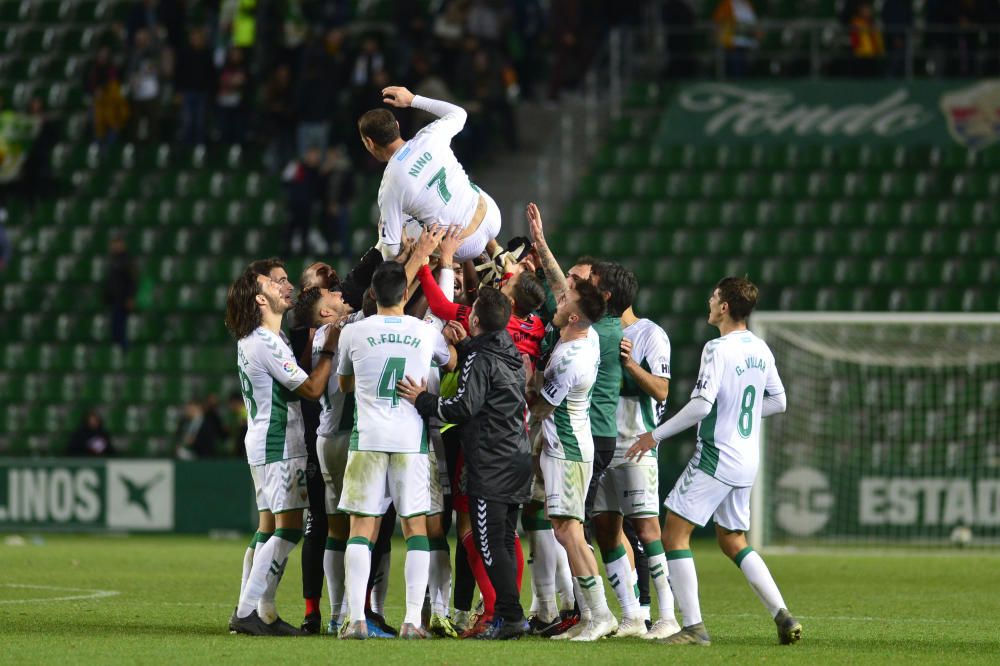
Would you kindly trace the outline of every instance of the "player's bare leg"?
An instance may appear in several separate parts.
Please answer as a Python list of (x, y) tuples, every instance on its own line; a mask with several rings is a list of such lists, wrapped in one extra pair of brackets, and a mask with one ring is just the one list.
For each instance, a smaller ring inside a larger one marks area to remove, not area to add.
[(748, 544), (744, 532), (727, 530), (717, 525), (716, 530), (718, 542), (723, 553), (735, 563), (745, 575), (749, 584), (775, 621), (779, 640), (783, 644), (791, 644), (801, 639), (802, 626), (788, 611), (781, 594), (763, 559)]

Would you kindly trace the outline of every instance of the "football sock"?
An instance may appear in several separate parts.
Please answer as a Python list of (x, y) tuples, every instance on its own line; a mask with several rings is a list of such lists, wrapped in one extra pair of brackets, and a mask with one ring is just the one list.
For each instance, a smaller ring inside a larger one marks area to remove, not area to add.
[(494, 615), (496, 594), (479, 551), (475, 544), (473, 534), (470, 532), (463, 537), (463, 542), (467, 554), (469, 565), (480, 591), (484, 606), (484, 617), (491, 620)]
[(273, 592), (283, 572), (287, 557), (301, 537), (301, 530), (286, 530), (276, 531), (255, 553), (253, 565), (237, 609), (237, 617), (244, 618), (254, 611), (263, 600), (269, 588), (271, 589), (270, 600), (273, 604)]
[(633, 583), (633, 573), (623, 545), (619, 544), (615, 549), (602, 552), (608, 579), (615, 593), (622, 611), (623, 617), (630, 618), (637, 618), (639, 614), (638, 607), (638, 600)]
[(556, 541), (553, 533), (552, 539), (555, 545), (556, 559), (556, 565), (555, 580), (556, 590), (559, 596), (559, 604), (561, 610), (573, 610), (576, 601), (579, 597), (576, 593), (575, 585), (570, 567), (567, 553), (564, 547)]
[(668, 551), (666, 555), (669, 568), (668, 578), (682, 615), (684, 628), (702, 622), (698, 593), (698, 581), (692, 553), (689, 549)]
[(406, 591), (406, 613), (404, 621), (418, 627), (422, 626), (421, 613), (428, 582), (430, 558), (428, 538), (424, 536), (412, 536), (406, 540), (407, 551), (404, 568), (404, 575)]
[(429, 538), (430, 548), (430, 571), (429, 584), (431, 595), (432, 613), (445, 617), (448, 613), (451, 591), (451, 575), (450, 550), (447, 538), (443, 537)]
[(368, 581), (371, 565), (371, 542), (363, 537), (355, 537), (348, 540), (344, 553), (345, 573), (345, 582), (351, 622), (365, 621), (365, 601)]
[(374, 613), (384, 616), (384, 605), (388, 590), (389, 579), (391, 570), (391, 552), (385, 552), (379, 560), (377, 566), (373, 580), (373, 584), (370, 597), (370, 608)]
[(255, 532), (245, 552), (243, 561), (240, 594), (242, 596), (251, 571), (257, 543), (260, 532)]
[(274, 561), (279, 563), (279, 570), (277, 574), (269, 578), (268, 583), (257, 607), (259, 616), (266, 622), (271, 623), (278, 617), (275, 603), (277, 588), (283, 576), (289, 555), (296, 545), (302, 538), (303, 530), (278, 528), (274, 533), (272, 538), (276, 539)]
[(558, 614), (556, 603), (556, 580), (557, 544), (552, 528), (531, 531), (534, 544), (532, 577), (537, 603), (536, 613), (540, 619), (546, 622), (551, 622)]
[(324, 569), (331, 612), (331, 619), (339, 622), (344, 598), (344, 566), (346, 542), (341, 540), (328, 537), (326, 541), (324, 555)]
[(581, 576), (575, 578), (576, 583), (580, 589), (582, 602), (581, 609), (586, 606), (588, 619), (592, 619), (596, 617), (606, 617), (611, 614), (607, 603), (603, 581), (600, 576)]
[(655, 541), (644, 545), (644, 550), (648, 558), (650, 576), (654, 585), (657, 595), (659, 614), (660, 618), (674, 617), (674, 599), (668, 578), (668, 564), (662, 542)]
[(780, 609), (786, 608), (785, 603), (779, 590), (761, 556), (748, 546), (739, 552), (734, 559), (735, 564), (742, 570), (752, 588), (773, 617), (775, 617)]
[(580, 616), (580, 622), (584, 623), (592, 618), (592, 608), (588, 602), (588, 598), (584, 595), (582, 586), (581, 586), (579, 577), (572, 577), (572, 583), (577, 606)]

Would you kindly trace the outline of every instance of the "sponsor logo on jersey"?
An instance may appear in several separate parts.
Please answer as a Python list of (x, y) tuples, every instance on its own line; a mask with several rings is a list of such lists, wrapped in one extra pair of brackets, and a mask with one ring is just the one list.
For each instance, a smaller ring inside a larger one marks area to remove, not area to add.
[(288, 375), (291, 376), (295, 374), (297, 367), (295, 364), (290, 361), (285, 361), (282, 366), (283, 371)]

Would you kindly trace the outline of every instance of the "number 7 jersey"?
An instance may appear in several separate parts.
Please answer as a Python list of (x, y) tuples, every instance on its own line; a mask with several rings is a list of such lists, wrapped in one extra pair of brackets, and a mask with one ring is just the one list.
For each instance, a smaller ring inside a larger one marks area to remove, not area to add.
[(428, 377), (432, 363), (446, 365), (450, 356), (447, 343), (441, 334), (430, 325), (414, 317), (375, 315), (344, 327), (339, 342), (338, 375), (355, 377), (355, 422), (350, 445), (352, 450), (404, 453), (427, 453), (427, 436), (424, 421), (413, 405), (397, 394), (396, 383), (407, 376), (418, 383)]
[(765, 342), (749, 331), (743, 329), (710, 341), (704, 346), (698, 379), (690, 398), (702, 398), (712, 404), (710, 413), (699, 423), (697, 448), (691, 463), (706, 473), (733, 487), (747, 487), (753, 484), (759, 465), (761, 414), (765, 395), (778, 395), (784, 392), (772, 353)]

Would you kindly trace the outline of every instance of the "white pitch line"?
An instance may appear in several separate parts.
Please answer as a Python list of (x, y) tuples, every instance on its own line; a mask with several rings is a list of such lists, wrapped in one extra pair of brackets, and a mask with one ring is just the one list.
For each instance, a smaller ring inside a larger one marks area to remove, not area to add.
[(121, 592), (113, 590), (99, 590), (83, 588), (26, 584), (0, 584), (0, 587), (16, 589), (27, 589), (68, 592), (83, 592), (88, 593), (56, 597), (49, 597), (29, 599), (0, 599), (0, 604), (15, 604), (49, 602), (98, 599), (116, 596)]
[[(805, 620), (832, 621), (849, 622), (873, 622), (899, 624), (954, 624), (957, 620), (951, 619), (921, 618), (891, 618), (867, 616), (822, 616), (796, 615), (796, 619)], [(720, 617), (741, 618), (761, 617), (761, 614), (749, 613), (743, 613), (741, 614), (709, 614), (709, 617), (714, 616)]]

